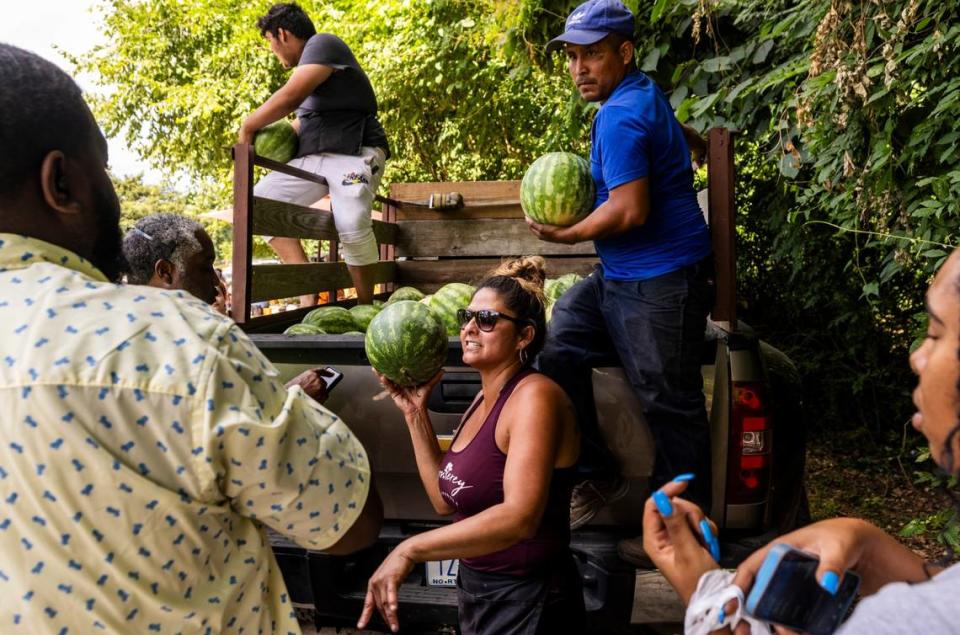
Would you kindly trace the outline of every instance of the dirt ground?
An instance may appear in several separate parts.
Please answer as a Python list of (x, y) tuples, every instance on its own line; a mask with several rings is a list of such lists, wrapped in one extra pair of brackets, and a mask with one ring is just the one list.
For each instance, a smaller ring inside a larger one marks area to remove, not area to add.
[[(878, 440), (865, 434), (854, 435), (844, 434), (821, 435), (814, 433), (808, 441), (807, 466), (807, 485), (812, 519), (817, 520), (839, 516), (852, 516), (867, 519), (895, 536), (914, 518), (925, 518), (950, 507), (953, 503), (944, 492), (916, 483), (916, 472), (921, 468), (910, 451), (904, 449), (896, 437)], [(928, 561), (943, 558), (947, 551), (937, 541), (937, 530), (911, 537), (897, 537), (900, 541), (922, 554)]]

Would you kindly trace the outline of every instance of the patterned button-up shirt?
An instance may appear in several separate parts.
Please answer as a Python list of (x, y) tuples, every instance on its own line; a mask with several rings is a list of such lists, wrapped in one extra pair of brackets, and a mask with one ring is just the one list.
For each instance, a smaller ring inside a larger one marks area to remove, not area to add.
[(0, 233), (0, 539), (0, 633), (300, 633), (289, 598), (261, 525), (268, 525), (308, 548), (322, 549), (336, 542), (357, 518), (365, 502), (370, 481), (367, 454), (343, 422), (296, 388), (284, 389), (275, 369), (233, 323), (187, 293), (109, 283), (88, 261), (49, 243)]

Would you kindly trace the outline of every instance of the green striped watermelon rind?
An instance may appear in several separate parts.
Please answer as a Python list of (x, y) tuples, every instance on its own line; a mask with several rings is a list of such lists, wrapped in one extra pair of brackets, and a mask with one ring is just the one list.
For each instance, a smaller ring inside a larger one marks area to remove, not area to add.
[(287, 163), (296, 156), (298, 148), (299, 138), (290, 121), (282, 119), (266, 126), (257, 132), (254, 137), (254, 150), (257, 155), (282, 163)]
[(541, 156), (528, 168), (521, 182), (520, 192), (521, 206), (526, 216), (539, 223), (563, 226), (573, 225), (591, 212), (595, 198), (595, 186), (591, 175), (589, 163), (578, 155), (566, 152), (552, 152)]
[(549, 303), (553, 303), (577, 283), (584, 278), (577, 273), (569, 273), (554, 279), (548, 279), (544, 285), (544, 295)]
[(303, 318), (302, 323), (316, 326), (322, 329), (329, 334), (341, 334), (349, 331), (353, 331), (357, 330), (357, 325), (350, 311), (342, 307), (320, 307), (311, 311)]
[(365, 351), (371, 366), (399, 386), (413, 386), (422, 384), (434, 376), (442, 366), (448, 351), (448, 339), (443, 325), (427, 306), (417, 301), (400, 300), (387, 306), (371, 321), (365, 336)]
[(290, 326), (282, 333), (289, 336), (302, 335), (321, 335), (326, 333), (323, 329), (311, 324), (298, 323)]
[(408, 300), (417, 301), (424, 299), (424, 294), (414, 287), (408, 286), (397, 288), (390, 296), (385, 305), (389, 305), (395, 302)]
[(434, 293), (427, 304), (433, 312), (442, 322), (448, 336), (457, 336), (460, 331), (459, 323), (457, 319), (457, 311), (468, 306), (477, 289), (471, 285), (457, 282), (445, 285)]
[(357, 305), (350, 308), (349, 311), (355, 323), (357, 331), (365, 332), (373, 318), (380, 312), (381, 307), (373, 305)]

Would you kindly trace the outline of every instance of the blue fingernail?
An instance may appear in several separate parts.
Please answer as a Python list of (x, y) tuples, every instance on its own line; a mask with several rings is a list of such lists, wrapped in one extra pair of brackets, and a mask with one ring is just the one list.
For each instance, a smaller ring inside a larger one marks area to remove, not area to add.
[(665, 517), (671, 516), (673, 512), (673, 507), (668, 496), (660, 490), (657, 490), (652, 496), (654, 502), (659, 512)]
[(837, 593), (839, 585), (839, 578), (838, 574), (832, 571), (827, 571), (822, 577), (820, 581), (820, 586), (830, 594), (834, 595)]
[(719, 543), (711, 528), (709, 522), (704, 519), (699, 522), (700, 529), (709, 550), (711, 556), (715, 561), (719, 562), (720, 556), (720, 550)]
[(689, 482), (695, 478), (695, 473), (685, 473), (675, 477), (672, 482)]
[(724, 608), (721, 607), (718, 614), (718, 624), (723, 624), (724, 621), (726, 616)]

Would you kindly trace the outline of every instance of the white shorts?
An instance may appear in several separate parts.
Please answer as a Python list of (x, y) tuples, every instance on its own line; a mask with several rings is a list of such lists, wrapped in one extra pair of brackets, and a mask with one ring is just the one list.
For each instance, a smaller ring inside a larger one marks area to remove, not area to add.
[[(327, 186), (277, 172), (270, 172), (254, 186), (253, 195), (258, 197), (309, 206), (329, 194), (336, 228), (340, 238), (340, 250), (344, 261), (350, 266), (362, 266), (378, 263), (379, 253), (372, 228), (371, 209), (385, 165), (385, 153), (381, 148), (363, 147), (359, 156), (327, 153), (309, 155), (291, 160), (286, 164), (326, 178)], [(263, 237), (269, 242), (274, 237)]]

